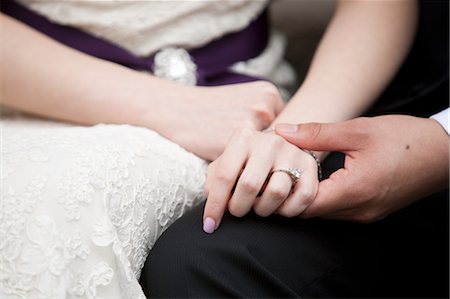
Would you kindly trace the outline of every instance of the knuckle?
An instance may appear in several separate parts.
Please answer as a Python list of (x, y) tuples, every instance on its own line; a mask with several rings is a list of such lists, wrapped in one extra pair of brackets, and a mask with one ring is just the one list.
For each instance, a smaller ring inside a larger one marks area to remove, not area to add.
[(256, 214), (261, 217), (267, 217), (273, 213), (267, 209), (260, 207), (256, 207), (253, 209), (255, 213)]
[(299, 196), (301, 199), (302, 204), (309, 206), (314, 200), (316, 193), (313, 189), (309, 188), (302, 188), (299, 192)]
[(234, 201), (230, 201), (228, 205), (228, 210), (230, 213), (231, 214), (236, 217), (243, 217), (247, 212), (244, 206)]
[(288, 143), (283, 139), (284, 138), (278, 135), (272, 134), (271, 135), (267, 135), (268, 138), (270, 138), (268, 142), (269, 143), (268, 145), (273, 148), (276, 149), (278, 149), (286, 144)]
[(310, 154), (306, 152), (303, 152), (307, 155), (302, 157), (306, 157), (306, 161), (301, 163), (304, 163), (305, 167), (305, 168), (310, 169), (317, 170), (318, 166), (318, 164), (315, 158)]
[(248, 133), (242, 132), (239, 131), (243, 129), (252, 130), (259, 130), (260, 125), (259, 124), (257, 120), (252, 116), (249, 117), (245, 117), (245, 119), (239, 121), (239, 125), (237, 126), (241, 129), (237, 129), (239, 130), (235, 131), (234, 138), (239, 138), (244, 139), (246, 138), (242, 136)]
[(275, 117), (275, 115), (272, 110), (267, 107), (267, 105), (261, 105), (261, 107), (255, 108), (252, 112), (252, 116), (253, 122), (259, 126), (263, 126), (268, 124), (272, 122)]
[(269, 101), (271, 105), (275, 105), (278, 101), (282, 103), (283, 101), (278, 88), (272, 83), (265, 81), (257, 81), (259, 82), (255, 82), (255, 87), (259, 94), (263, 93), (262, 94), (263, 96), (261, 99), (266, 102)]
[(225, 183), (230, 183), (233, 181), (233, 177), (230, 175), (230, 171), (229, 171), (224, 167), (222, 168), (218, 168), (214, 175), (215, 175), (216, 179), (220, 182)]
[(272, 200), (277, 201), (281, 201), (285, 199), (289, 194), (290, 190), (277, 186), (278, 187), (271, 187), (267, 189), (266, 190), (267, 194), (271, 201)]
[(266, 151), (272, 155), (273, 157), (277, 157), (281, 151), (282, 152), (287, 153), (286, 156), (290, 156), (289, 149), (284, 146), (288, 143), (282, 137), (274, 134), (267, 134), (263, 137), (267, 138), (264, 141), (264, 146)]
[(247, 193), (258, 193), (259, 191), (259, 187), (255, 180), (252, 179), (247, 177), (241, 177), (240, 181), (239, 182), (240, 187)]
[(278, 88), (273, 84), (269, 82), (265, 81), (262, 82), (261, 90), (269, 97), (274, 99), (281, 98)]
[(283, 207), (281, 208), (280, 208), (278, 212), (279, 212), (280, 215), (287, 218), (291, 218), (297, 216), (297, 214), (292, 209), (284, 207)]
[(241, 140), (249, 140), (252, 135), (253, 130), (251, 128), (247, 127), (237, 129), (233, 134), (233, 138), (235, 139)]

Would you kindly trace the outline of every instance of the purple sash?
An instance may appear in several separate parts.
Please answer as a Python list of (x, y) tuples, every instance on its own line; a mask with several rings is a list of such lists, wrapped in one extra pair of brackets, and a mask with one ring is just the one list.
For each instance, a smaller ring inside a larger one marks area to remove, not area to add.
[[(202, 47), (188, 51), (197, 66), (197, 85), (204, 86), (213, 86), (262, 80), (263, 79), (231, 72), (227, 69), (236, 62), (243, 61), (256, 57), (266, 48), (269, 38), (267, 12), (265, 10), (259, 17), (250, 23), (248, 27), (239, 32), (228, 34)], [(95, 57), (117, 63), (136, 70), (142, 70), (153, 71), (153, 57), (138, 57), (125, 49), (104, 40), (72, 27), (60, 25), (54, 23), (11, 0), (4, 0), (1, 5), (2, 12), (11, 16), (50, 37), (70, 47)]]

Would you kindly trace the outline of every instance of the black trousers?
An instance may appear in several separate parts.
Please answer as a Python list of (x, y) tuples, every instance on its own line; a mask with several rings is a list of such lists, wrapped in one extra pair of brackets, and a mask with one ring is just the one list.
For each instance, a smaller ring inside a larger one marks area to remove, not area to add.
[(412, 298), (449, 297), (449, 262), (448, 189), (414, 204), (376, 223), (364, 224), (316, 219), (306, 220), (295, 218), (288, 219), (276, 215), (265, 218), (250, 214), (240, 219), (226, 214), (219, 229), (210, 236), (202, 231), (202, 205), (196, 208), (173, 224), (156, 243), (147, 260), (142, 274), (141, 283), (148, 297), (202, 297), (206, 298), (221, 297), (271, 297), (399, 297)]

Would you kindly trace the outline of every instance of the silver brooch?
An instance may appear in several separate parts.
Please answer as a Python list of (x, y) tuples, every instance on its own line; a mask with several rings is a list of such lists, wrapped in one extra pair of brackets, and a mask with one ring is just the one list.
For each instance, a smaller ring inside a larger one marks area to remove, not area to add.
[(154, 67), (153, 71), (154, 75), (160, 78), (169, 80), (181, 83), (188, 85), (196, 85), (197, 81), (197, 66), (193, 61), (189, 53), (185, 49), (179, 48), (164, 48), (157, 53), (154, 58)]

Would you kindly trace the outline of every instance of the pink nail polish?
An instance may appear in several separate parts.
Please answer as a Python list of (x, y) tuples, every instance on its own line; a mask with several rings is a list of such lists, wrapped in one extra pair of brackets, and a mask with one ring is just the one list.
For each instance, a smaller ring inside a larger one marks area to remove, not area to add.
[(215, 222), (213, 218), (207, 217), (204, 221), (203, 225), (203, 229), (206, 233), (210, 234), (214, 232), (216, 223)]
[(291, 134), (297, 132), (298, 126), (299, 125), (289, 124), (279, 124), (275, 126), (275, 131), (280, 133)]

